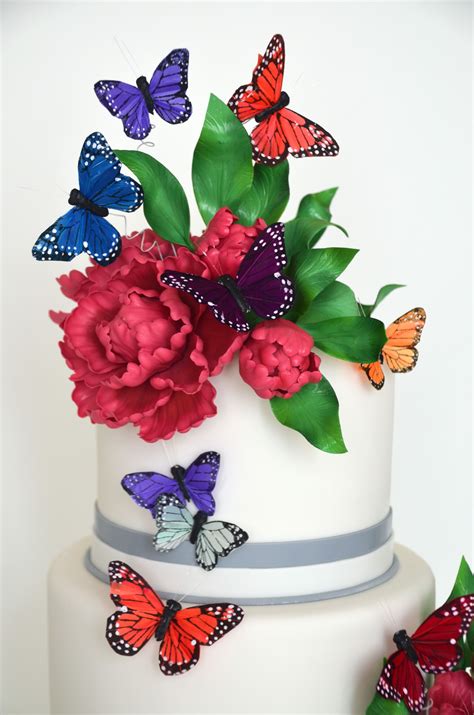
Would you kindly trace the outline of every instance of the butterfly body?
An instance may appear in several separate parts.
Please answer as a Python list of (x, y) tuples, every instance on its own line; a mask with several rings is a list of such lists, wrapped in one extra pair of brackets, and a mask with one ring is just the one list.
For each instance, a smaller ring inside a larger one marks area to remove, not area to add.
[(237, 304), (240, 310), (244, 313), (250, 313), (251, 307), (248, 303), (243, 295), (239, 289), (237, 282), (229, 275), (223, 275), (218, 278), (217, 282), (221, 285), (225, 287), (229, 292)]
[(203, 526), (208, 520), (208, 515), (201, 511), (198, 511), (193, 518), (193, 525), (192, 530), (189, 537), (189, 541), (194, 545), (197, 541), (199, 533), (200, 533)]
[(179, 487), (186, 502), (191, 500), (191, 497), (187, 488), (185, 479), (186, 471), (181, 465), (174, 465), (171, 469), (172, 476), (176, 481)]
[(155, 511), (157, 530), (153, 539), (155, 550), (166, 553), (180, 546), (183, 542), (188, 540), (196, 546), (195, 555), (197, 564), (207, 571), (211, 571), (216, 567), (219, 558), (228, 556), (231, 552), (245, 543), (249, 538), (247, 533), (235, 524), (219, 520), (213, 521), (208, 521), (208, 515), (202, 511), (198, 511), (194, 516), (186, 507), (181, 505), (176, 497), (171, 495), (162, 495), (158, 500)]
[(403, 629), (394, 634), (393, 640), (399, 650), (405, 652), (407, 656), (415, 665), (418, 661), (418, 657), (415, 649), (413, 646), (411, 638), (408, 635), (406, 630)]
[(238, 606), (230, 603), (216, 603), (184, 608), (176, 601), (170, 598), (165, 604), (145, 580), (128, 565), (120, 561), (113, 561), (109, 563), (110, 596), (118, 610), (107, 619), (106, 638), (110, 646), (119, 656), (135, 656), (153, 636), (160, 643), (159, 654), (159, 663), (162, 673), (168, 676), (186, 673), (199, 662), (201, 646), (210, 646), (226, 635), (242, 621), (245, 612)]
[(152, 114), (154, 113), (154, 105), (153, 98), (150, 92), (150, 86), (145, 76), (141, 76), (136, 79), (136, 84), (142, 95), (149, 113)]
[(377, 684), (377, 692), (386, 699), (391, 699), (397, 702), (403, 701), (411, 712), (421, 712), (426, 706), (426, 689), (422, 673), (437, 674), (452, 670), (462, 657), (462, 650), (458, 642), (467, 632), (474, 618), (474, 593), (451, 600), (432, 613), (410, 637), (405, 630), (398, 631), (393, 638), (398, 650), (390, 656), (382, 671)]
[(161, 281), (166, 285), (189, 293), (195, 300), (208, 306), (216, 319), (240, 333), (250, 331), (250, 326), (245, 314), (252, 310), (260, 317), (267, 319), (275, 319), (285, 314), (292, 306), (294, 299), (294, 291), (292, 281), (281, 272), (287, 262), (284, 239), (284, 224), (279, 222), (266, 227), (256, 238), (240, 265), (235, 279), (228, 275), (222, 275), (216, 280), (212, 280), (188, 273), (166, 270), (161, 276)]
[(193, 501), (197, 508), (209, 515), (213, 514), (215, 510), (215, 503), (212, 493), (215, 486), (220, 464), (220, 455), (212, 450), (199, 455), (186, 470), (181, 465), (176, 465), (171, 468), (172, 479), (157, 472), (142, 472), (126, 474), (121, 483), (123, 488), (139, 506), (149, 509), (153, 517), (156, 518), (156, 506), (159, 496), (163, 494), (173, 494), (183, 505), (188, 501)]
[(187, 96), (189, 53), (187, 49), (181, 48), (172, 51), (158, 64), (149, 83), (144, 74), (136, 79), (136, 86), (117, 80), (101, 80), (95, 83), (94, 92), (101, 103), (112, 115), (122, 120), (125, 134), (132, 139), (143, 140), (151, 131), (150, 115), (156, 114), (167, 123), (176, 124), (187, 121), (192, 114), (192, 104)]
[(162, 641), (164, 638), (169, 628), (171, 622), (175, 616), (177, 612), (181, 610), (181, 604), (173, 599), (169, 599), (166, 603), (164, 610), (154, 634), (155, 639), (158, 641)]
[(255, 122), (260, 123), (273, 114), (274, 114), (288, 105), (290, 101), (290, 99), (287, 93), (282, 91), (279, 100), (274, 104), (255, 115)]
[(139, 208), (143, 201), (143, 193), (141, 187), (137, 182), (121, 173), (121, 164), (101, 133), (95, 132), (86, 138), (81, 151), (78, 164), (79, 189), (74, 188), (70, 193), (69, 202), (73, 207), (42, 233), (33, 246), (32, 253), (36, 260), (47, 260), (70, 261), (84, 251), (98, 264), (104, 266), (109, 264), (117, 258), (121, 250), (121, 241), (118, 232), (106, 219), (110, 208), (131, 213)]
[(87, 210), (97, 216), (106, 217), (109, 213), (108, 209), (104, 206), (100, 206), (92, 201), (82, 194), (83, 193), (79, 190), (75, 188), (71, 190), (68, 202), (70, 205), (75, 206), (82, 209)]
[(257, 125), (250, 134), (254, 160), (258, 163), (272, 166), (284, 161), (289, 154), (297, 158), (315, 156), (336, 156), (340, 150), (334, 138), (321, 126), (292, 110), (288, 106), (290, 100), (288, 94), (282, 90), (285, 60), (285, 50), (283, 37), (278, 34), (273, 36), (263, 56), (259, 55), (257, 64), (250, 83), (242, 85), (235, 91), (227, 104), (230, 108), (243, 123), (251, 119), (255, 120)]

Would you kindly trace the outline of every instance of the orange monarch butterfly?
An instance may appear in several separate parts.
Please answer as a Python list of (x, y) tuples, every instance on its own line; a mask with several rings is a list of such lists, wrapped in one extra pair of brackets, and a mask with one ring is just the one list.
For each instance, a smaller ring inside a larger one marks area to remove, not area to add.
[(418, 352), (415, 346), (419, 343), (426, 320), (426, 314), (423, 308), (417, 307), (406, 313), (390, 324), (386, 330), (387, 340), (381, 351), (378, 361), (371, 363), (361, 364), (361, 369), (365, 371), (369, 380), (378, 391), (383, 387), (385, 379), (382, 365), (385, 363), (393, 373), (403, 373), (411, 371), (416, 365), (418, 358)]
[(251, 133), (254, 160), (258, 163), (269, 165), (275, 165), (283, 161), (289, 153), (297, 158), (307, 156), (335, 156), (340, 151), (337, 142), (326, 130), (314, 122), (287, 108), (289, 97), (282, 89), (285, 59), (284, 41), (282, 35), (277, 34), (272, 37), (263, 57), (259, 54), (257, 65), (253, 73), (251, 83), (240, 86), (234, 93), (227, 104), (230, 108), (243, 123), (254, 118), (258, 124)]

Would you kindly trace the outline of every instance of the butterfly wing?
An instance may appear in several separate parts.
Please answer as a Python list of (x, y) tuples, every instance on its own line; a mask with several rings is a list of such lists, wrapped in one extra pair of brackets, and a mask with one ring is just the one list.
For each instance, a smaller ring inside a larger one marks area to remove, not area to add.
[(290, 279), (280, 273), (287, 263), (284, 239), (284, 223), (276, 223), (269, 226), (257, 237), (241, 263), (236, 279), (238, 287), (253, 310), (261, 317), (274, 319), (285, 314), (293, 304), (294, 298), (294, 289)]
[(32, 253), (36, 260), (49, 260), (70, 261), (85, 250), (101, 267), (107, 265), (117, 258), (121, 250), (121, 241), (117, 230), (104, 218), (93, 214), (89, 211), (74, 207), (40, 235), (33, 247)]
[(204, 524), (199, 532), (196, 543), (196, 561), (204, 570), (209, 571), (214, 569), (217, 563), (219, 557), (224, 557), (228, 555), (237, 548), (243, 545), (249, 538), (246, 532), (236, 525), (228, 522), (220, 521), (212, 521)]
[(162, 643), (160, 651), (160, 668), (165, 675), (175, 675), (187, 672), (198, 662), (200, 655), (200, 646), (210, 646), (232, 630), (241, 622), (244, 616), (243, 610), (237, 605), (225, 603), (217, 603), (188, 608), (178, 611), (173, 619)]
[(216, 282), (191, 274), (167, 270), (161, 276), (161, 281), (168, 286), (185, 291), (200, 303), (206, 304), (212, 311), (217, 320), (238, 331), (245, 332), (250, 329), (248, 321), (229, 291), (223, 286)]
[(171, 495), (163, 495), (158, 498), (155, 508), (157, 530), (153, 540), (154, 546), (157, 551), (163, 552), (167, 552), (176, 548), (182, 543), (189, 538), (193, 528), (193, 518), (188, 509), (179, 502), (177, 498)]
[(264, 110), (276, 104), (280, 98), (281, 94), (284, 71), (285, 53), (283, 36), (277, 34), (272, 37), (263, 56), (259, 56), (257, 64), (253, 74), (251, 84), (240, 86), (234, 93), (227, 104), (230, 108), (243, 123)]
[(420, 712), (425, 708), (426, 694), (426, 690), (422, 675), (416, 666), (407, 656), (403, 651), (396, 651), (389, 659), (383, 669), (377, 684), (377, 691), (382, 697), (400, 702), (402, 699), (411, 712)]
[(330, 134), (318, 124), (287, 108), (283, 108), (266, 118), (255, 127), (251, 134), (254, 160), (259, 163), (272, 166), (281, 162), (290, 154), (296, 158), (316, 156), (336, 156), (339, 151), (338, 144)]
[(145, 138), (149, 133), (151, 129), (150, 116), (147, 109), (145, 100), (140, 90), (136, 87), (120, 81), (110, 80), (101, 80), (94, 85), (94, 91), (99, 100), (108, 110), (112, 115), (121, 119), (123, 124), (124, 131), (127, 136), (133, 139), (140, 140)]
[(462, 651), (457, 641), (466, 634), (474, 617), (474, 593), (454, 599), (440, 607), (424, 621), (412, 636), (412, 644), (418, 657), (419, 666), (426, 672), (435, 674), (451, 670), (462, 656)]
[(186, 94), (188, 82), (189, 53), (187, 49), (182, 48), (173, 50), (164, 58), (155, 71), (150, 82), (150, 91), (155, 109), (161, 118), (172, 124), (182, 123), (188, 120), (192, 113), (192, 105)]
[(119, 610), (110, 616), (107, 621), (106, 634), (107, 641), (114, 651), (120, 655), (133, 656), (143, 647), (154, 634), (164, 610), (164, 606), (161, 600), (145, 580), (126, 564), (120, 561), (113, 561), (109, 563), (110, 597)]
[(156, 513), (155, 508), (158, 498), (163, 494), (173, 494), (184, 505), (185, 499), (177, 482), (173, 479), (167, 477), (159, 473), (151, 472), (140, 472), (125, 475), (121, 481), (122, 487), (132, 498), (136, 504), (151, 511), (153, 516), (156, 518)]
[(415, 347), (420, 340), (421, 336), (426, 320), (426, 314), (423, 308), (415, 308), (397, 319), (386, 329), (387, 341), (382, 350), (384, 360), (391, 371), (395, 373), (403, 373), (412, 370), (416, 365), (418, 358), (418, 352)]
[(210, 451), (200, 454), (194, 461), (186, 471), (184, 478), (186, 488), (191, 498), (197, 509), (203, 511), (209, 516), (215, 513), (215, 503), (212, 493), (215, 486), (220, 464), (220, 455), (216, 452)]
[(95, 132), (87, 137), (82, 148), (79, 160), (78, 167), (80, 190), (88, 199), (101, 206), (126, 212), (132, 212), (139, 208), (143, 202), (143, 192), (140, 185), (131, 178), (121, 174), (122, 164), (114, 153), (101, 133)]
[(49, 261), (70, 261), (83, 251), (82, 220), (83, 212), (75, 206), (50, 226), (39, 236), (32, 249), (32, 255), (36, 260)]
[(370, 382), (376, 390), (380, 390), (383, 386), (385, 381), (382, 364), (380, 360), (375, 362), (366, 364), (366, 363), (360, 365), (361, 369), (365, 372)]

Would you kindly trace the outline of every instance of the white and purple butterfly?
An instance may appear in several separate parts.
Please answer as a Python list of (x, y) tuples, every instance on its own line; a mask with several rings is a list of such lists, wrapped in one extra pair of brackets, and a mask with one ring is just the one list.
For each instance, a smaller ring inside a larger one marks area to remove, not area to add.
[(284, 315), (292, 306), (294, 299), (294, 289), (291, 280), (280, 272), (287, 263), (284, 239), (284, 223), (278, 222), (267, 227), (258, 235), (250, 249), (243, 259), (235, 279), (228, 275), (222, 275), (216, 280), (209, 280), (193, 274), (167, 270), (161, 276), (161, 281), (168, 286), (182, 290), (188, 293), (200, 303), (206, 304), (212, 311), (217, 320), (240, 332), (249, 331), (250, 326), (245, 314), (254, 311), (260, 318), (275, 319)]
[(154, 518), (156, 518), (156, 507), (160, 496), (165, 495), (175, 496), (183, 506), (187, 501), (192, 501), (199, 510), (210, 516), (215, 513), (215, 501), (211, 493), (215, 486), (220, 464), (220, 456), (217, 452), (209, 451), (199, 455), (187, 469), (177, 465), (171, 468), (172, 478), (168, 477), (162, 474), (153, 472), (141, 472), (127, 474), (121, 482), (123, 488), (139, 506), (150, 510)]
[(78, 164), (79, 189), (72, 189), (68, 202), (73, 207), (44, 231), (37, 240), (32, 249), (33, 257), (39, 261), (70, 261), (83, 252), (87, 253), (98, 265), (105, 266), (113, 262), (121, 252), (121, 241), (119, 233), (115, 227), (106, 220), (110, 209), (132, 212), (138, 209), (143, 203), (143, 192), (141, 186), (133, 179), (121, 173), (122, 164), (114, 153), (101, 133), (95, 131), (86, 138), (81, 151)]
[(183, 47), (172, 51), (161, 61), (148, 82), (145, 76), (140, 76), (136, 81), (136, 87), (124, 82), (113, 80), (102, 80), (95, 83), (94, 90), (99, 100), (111, 114), (122, 120), (125, 134), (132, 139), (142, 140), (150, 133), (152, 126), (149, 118), (155, 111), (166, 123), (177, 124), (187, 121), (192, 114), (192, 105), (186, 94), (188, 79), (189, 51)]

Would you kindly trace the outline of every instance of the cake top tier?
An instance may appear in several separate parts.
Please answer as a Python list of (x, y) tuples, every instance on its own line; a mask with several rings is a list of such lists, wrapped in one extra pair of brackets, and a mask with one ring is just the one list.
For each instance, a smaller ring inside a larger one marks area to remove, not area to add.
[[(73, 395), (80, 416), (112, 428), (135, 424), (142, 439), (151, 443), (189, 431), (217, 413), (213, 379), (238, 355), (240, 378), (252, 388), (257, 398), (270, 401), (269, 417), (300, 433), (312, 446), (329, 453), (344, 453), (347, 447), (340, 423), (338, 398), (327, 377), (321, 352), (353, 364), (354, 390), (359, 371), (377, 391), (384, 386), (384, 371), (405, 372), (416, 366), (417, 346), (426, 317), (422, 308), (410, 310), (387, 328), (371, 315), (377, 306), (398, 284), (384, 286), (373, 303), (364, 305), (339, 277), (358, 252), (354, 247), (319, 247), (328, 226), (348, 233), (331, 219), (335, 187), (303, 196), (295, 217), (280, 221), (289, 199), (289, 157), (336, 157), (340, 149), (334, 137), (320, 125), (290, 109), (290, 96), (282, 88), (285, 63), (285, 47), (282, 35), (273, 35), (247, 83), (237, 87), (226, 104), (212, 94), (191, 163), (195, 199), (206, 227), (200, 236), (191, 234), (189, 202), (178, 179), (148, 151), (152, 115), (176, 126), (190, 119), (193, 107), (188, 96), (188, 49), (174, 49), (160, 62), (149, 80), (142, 74), (133, 86), (120, 81), (100, 80), (94, 86), (95, 95), (114, 118), (121, 120), (126, 137), (140, 142), (136, 149), (112, 150), (99, 131), (87, 136), (78, 159), (78, 188), (72, 188), (69, 198), (70, 210), (40, 235), (32, 250), (36, 260), (71, 261), (82, 252), (88, 254), (94, 264), (81, 273), (75, 270), (59, 279), (62, 291), (78, 305), (70, 312), (51, 315), (65, 332), (61, 348), (75, 384)], [(142, 206), (150, 228), (121, 237), (109, 220), (110, 211), (134, 212)], [(121, 172), (124, 164), (136, 179)], [(250, 135), (243, 125), (252, 122)]]

